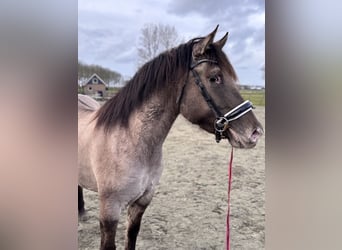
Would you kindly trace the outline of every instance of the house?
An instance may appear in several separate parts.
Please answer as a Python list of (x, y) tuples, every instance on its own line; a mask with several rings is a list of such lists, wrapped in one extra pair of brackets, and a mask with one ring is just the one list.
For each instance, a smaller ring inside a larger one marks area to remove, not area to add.
[(95, 73), (85, 82), (85, 86), (84, 84), (83, 87), (84, 94), (91, 96), (95, 98), (100, 98), (100, 99), (104, 98), (108, 96), (108, 88), (106, 83)]

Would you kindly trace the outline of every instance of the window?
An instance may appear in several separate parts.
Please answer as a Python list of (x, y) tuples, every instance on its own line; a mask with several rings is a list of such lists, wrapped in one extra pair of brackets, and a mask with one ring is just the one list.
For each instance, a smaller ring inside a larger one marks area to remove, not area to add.
[(90, 86), (87, 88), (90, 90), (92, 90), (92, 87)]
[(97, 84), (98, 83), (98, 79), (97, 78), (93, 78), (92, 81), (93, 84)]

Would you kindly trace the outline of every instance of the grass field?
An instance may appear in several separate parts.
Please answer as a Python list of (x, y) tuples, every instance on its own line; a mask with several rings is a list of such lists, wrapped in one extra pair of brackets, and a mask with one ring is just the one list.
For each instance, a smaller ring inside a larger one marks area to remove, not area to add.
[(245, 100), (249, 100), (256, 106), (265, 106), (265, 90), (240, 90), (241, 95), (242, 95)]

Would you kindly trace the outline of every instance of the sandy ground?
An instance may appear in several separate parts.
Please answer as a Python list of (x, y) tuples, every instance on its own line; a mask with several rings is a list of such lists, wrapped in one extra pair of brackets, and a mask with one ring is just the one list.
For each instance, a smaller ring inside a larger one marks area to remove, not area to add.
[[(155, 250), (160, 249), (166, 250), (181, 249), (187, 250), (204, 249), (225, 249), (225, 241), (227, 201), (227, 168), (230, 152), (230, 148), (225, 140), (217, 144), (213, 136), (188, 123), (183, 117), (179, 116), (171, 130), (164, 145), (163, 156), (164, 169), (159, 186), (151, 204), (145, 212), (137, 244), (137, 249)], [(265, 249), (265, 135), (254, 149), (246, 150), (234, 149), (233, 177), (231, 196), (231, 249)], [(100, 239), (98, 216), (98, 204), (97, 193), (85, 190), (85, 198), (86, 214), (79, 219), (78, 230), (78, 237), (79, 249), (99, 249)], [(122, 215), (117, 234), (117, 249), (123, 249), (123, 244), (126, 216), (126, 210)], [(257, 107), (255, 113), (264, 126), (265, 116), (265, 107)]]

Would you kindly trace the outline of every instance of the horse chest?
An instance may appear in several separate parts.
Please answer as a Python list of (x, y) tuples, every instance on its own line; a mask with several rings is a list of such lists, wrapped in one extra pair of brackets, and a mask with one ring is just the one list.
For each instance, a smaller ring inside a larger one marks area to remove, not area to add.
[(162, 166), (160, 165), (151, 165), (147, 166), (139, 166), (143, 169), (142, 171), (138, 171), (138, 174), (136, 174), (132, 177), (137, 181), (135, 181), (135, 185), (132, 185), (128, 193), (135, 194), (131, 196), (127, 202), (129, 204), (134, 202), (138, 199), (139, 199), (145, 196), (143, 195), (150, 194), (148, 195), (153, 194), (157, 184), (158, 184), (161, 176), (162, 170)]

